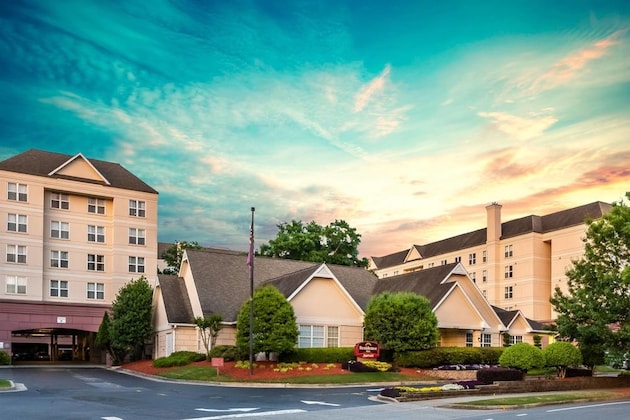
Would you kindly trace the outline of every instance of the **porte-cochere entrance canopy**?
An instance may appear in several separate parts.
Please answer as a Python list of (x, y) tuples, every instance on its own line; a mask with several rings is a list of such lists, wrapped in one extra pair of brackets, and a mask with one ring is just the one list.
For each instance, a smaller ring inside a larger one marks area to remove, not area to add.
[(66, 362), (71, 361), (90, 361), (90, 348), (95, 337), (94, 332), (68, 328), (36, 328), (32, 329), (16, 330), (11, 332), (12, 344), (11, 346), (13, 362), (32, 361), (48, 361), (53, 362), (62, 361)]

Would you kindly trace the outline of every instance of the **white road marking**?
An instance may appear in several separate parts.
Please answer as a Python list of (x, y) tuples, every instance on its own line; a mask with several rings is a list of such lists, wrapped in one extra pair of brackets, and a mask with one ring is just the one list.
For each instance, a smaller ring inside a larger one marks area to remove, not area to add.
[(547, 410), (547, 412), (555, 412), (572, 410), (588, 408), (605, 406), (614, 405), (626, 404), (630, 404), (630, 401), (619, 401), (621, 402), (616, 402), (604, 403), (587, 405), (571, 407), (555, 409)]
[(310, 405), (323, 405), (330, 406), (334, 406), (336, 407), (341, 405), (339, 404), (329, 403), (325, 402), (315, 401), (311, 401), (301, 400), (302, 403)]
[(101, 417), (101, 419), (106, 420), (124, 420), (118, 417)]
[(182, 420), (211, 420), (226, 419), (239, 418), (254, 417), (271, 415), (292, 414), (303, 413), (307, 410), (295, 409), (290, 410), (283, 410), (262, 412), (250, 413), (243, 413), (222, 415), (209, 417), (198, 417), (194, 418), (184, 419)]
[(373, 389), (368, 389), (365, 391), (370, 392), (379, 392), (385, 389), (386, 388), (375, 388)]
[(257, 410), (260, 408), (239, 408), (219, 409), (214, 409), (198, 408), (194, 409), (197, 411), (216, 412), (236, 412), (234, 411), (247, 412)]

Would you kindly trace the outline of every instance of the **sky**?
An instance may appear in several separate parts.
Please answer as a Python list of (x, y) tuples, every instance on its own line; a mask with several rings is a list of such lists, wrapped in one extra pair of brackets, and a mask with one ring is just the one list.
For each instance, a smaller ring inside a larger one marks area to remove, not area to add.
[(33, 148), (120, 163), (159, 192), (159, 242), (196, 241), (199, 245), (247, 251), (253, 206), (256, 247), (276, 237), (278, 224), (298, 220), (324, 225), (343, 219), (361, 234), (360, 257), (381, 256), (486, 227), (486, 205), (500, 202), (504, 221), (532, 214), (542, 215), (596, 201), (619, 202), (630, 188), (630, 2), (623, 0), (406, 1), (396, 0), (232, 0), (228, 1), (158, 0), (7, 0), (0, 3), (0, 161)]

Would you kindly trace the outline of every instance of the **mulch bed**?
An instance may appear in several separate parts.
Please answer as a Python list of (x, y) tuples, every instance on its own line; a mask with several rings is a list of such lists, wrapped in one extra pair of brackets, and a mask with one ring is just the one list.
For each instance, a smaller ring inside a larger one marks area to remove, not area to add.
[[(314, 364), (306, 363), (301, 365), (302, 369), (296, 368), (283, 372), (273, 369), (277, 367), (277, 362), (255, 362), (256, 366), (253, 371), (253, 375), (250, 375), (249, 368), (236, 367), (234, 362), (225, 362), (223, 367), (219, 367), (219, 374), (227, 376), (239, 380), (270, 380), (305, 376), (338, 375), (351, 375), (355, 373), (342, 369), (340, 364), (334, 364), (333, 368), (331, 364), (322, 363)], [(122, 368), (149, 375), (157, 375), (170, 370), (178, 369), (178, 367), (160, 368), (153, 367), (153, 360), (143, 360), (123, 364)], [(399, 373), (406, 375), (420, 378), (424, 377), (413, 368), (402, 368)], [(211, 367), (211, 362), (207, 361), (196, 362), (187, 366)]]

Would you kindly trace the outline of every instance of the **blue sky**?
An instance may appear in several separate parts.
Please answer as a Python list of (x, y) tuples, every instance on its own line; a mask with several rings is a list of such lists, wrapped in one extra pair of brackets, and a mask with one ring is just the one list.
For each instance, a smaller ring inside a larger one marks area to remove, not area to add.
[(599, 200), (620, 201), (630, 183), (630, 1), (338, 1), (296, 1), (89, 0), (39, 1), (11, 0), (0, 3), (0, 160), (33, 148), (118, 162), (159, 191), (159, 241), (185, 240), (238, 250), (247, 250), (251, 206), (256, 207), (256, 246), (276, 236), (278, 223), (300, 220), (325, 224), (343, 218), (362, 235), (361, 256), (378, 256), (485, 227), (485, 206), (495, 201), (502, 204), (504, 221), (530, 214), (543, 214)]

